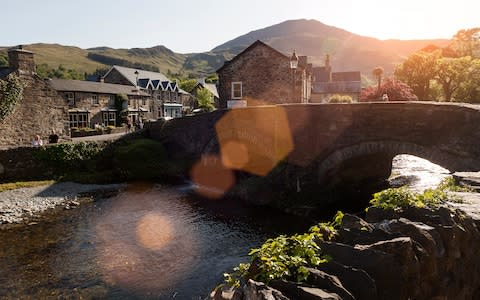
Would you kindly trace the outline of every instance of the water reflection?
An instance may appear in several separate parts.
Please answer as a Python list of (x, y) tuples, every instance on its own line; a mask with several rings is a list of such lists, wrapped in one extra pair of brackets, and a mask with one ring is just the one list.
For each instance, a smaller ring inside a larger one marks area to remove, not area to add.
[(435, 188), (445, 178), (449, 176), (450, 171), (438, 165), (434, 164), (427, 160), (415, 156), (403, 154), (404, 155), (398, 155), (393, 159), (392, 166), (392, 173), (390, 180), (394, 186), (401, 186), (405, 185), (414, 191), (421, 192), (428, 188)]
[(143, 299), (147, 298), (164, 299), (195, 299), (204, 298), (214, 286), (223, 280), (222, 273), (230, 271), (232, 266), (247, 260), (247, 254), (250, 248), (259, 246), (267, 238), (283, 233), (301, 232), (309, 226), (301, 220), (260, 208), (253, 208), (230, 201), (224, 202), (189, 198), (171, 188), (138, 184), (133, 184), (123, 193), (115, 197), (83, 205), (73, 210), (67, 210), (48, 216), (47, 220), (34, 225), (0, 231), (0, 298), (13, 299), (83, 298), (90, 299)]
[(175, 202), (176, 198), (174, 194), (167, 191), (161, 192), (156, 187), (140, 193), (128, 191), (116, 198), (108, 212), (96, 220), (97, 242), (97, 261), (102, 270), (104, 280), (112, 285), (144, 294), (157, 294), (167, 287), (172, 286), (186, 275), (198, 255), (200, 244), (198, 233), (192, 221), (193, 211), (187, 206)]

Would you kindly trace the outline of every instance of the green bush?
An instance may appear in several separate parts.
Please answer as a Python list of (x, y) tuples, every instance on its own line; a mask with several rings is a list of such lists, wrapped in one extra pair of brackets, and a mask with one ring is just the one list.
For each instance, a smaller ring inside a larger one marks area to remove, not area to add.
[(94, 163), (91, 163), (105, 147), (105, 144), (100, 144), (93, 142), (80, 142), (78, 143), (62, 143), (40, 148), (38, 150), (35, 154), (35, 158), (49, 167), (53, 167), (58, 172), (63, 175), (70, 172), (85, 170), (94, 169)]
[(124, 145), (120, 145), (115, 149), (113, 159), (114, 168), (121, 178), (127, 180), (146, 180), (162, 178), (165, 174), (165, 168), (167, 161), (167, 153), (164, 147), (161, 143), (148, 139), (127, 140)]
[(329, 100), (329, 103), (352, 103), (353, 101), (352, 97), (351, 96), (335, 94), (336, 95), (332, 95)]
[(307, 267), (315, 267), (332, 259), (323, 253), (317, 243), (323, 240), (332, 240), (337, 234), (337, 228), (342, 224), (343, 212), (338, 212), (332, 222), (324, 223), (311, 227), (308, 233), (289, 236), (282, 235), (276, 238), (268, 239), (260, 248), (252, 249), (249, 254), (251, 258), (251, 263), (241, 264), (233, 269), (233, 272), (224, 274), (226, 284), (233, 287), (239, 287), (242, 282), (249, 278), (267, 283), (277, 279), (283, 279), (298, 282), (305, 282), (309, 274)]
[(397, 210), (403, 210), (409, 207), (428, 208), (436, 208), (443, 203), (449, 201), (460, 202), (463, 200), (457, 196), (447, 193), (450, 191), (462, 191), (466, 189), (456, 186), (453, 180), (446, 178), (436, 189), (427, 189), (422, 193), (417, 193), (410, 190), (405, 187), (395, 188), (390, 188), (374, 194), (372, 200), (370, 200), (370, 204), (374, 207)]

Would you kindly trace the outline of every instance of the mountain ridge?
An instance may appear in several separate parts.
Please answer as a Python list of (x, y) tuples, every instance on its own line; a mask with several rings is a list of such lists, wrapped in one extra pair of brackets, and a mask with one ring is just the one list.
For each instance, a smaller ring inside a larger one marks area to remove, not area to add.
[[(299, 19), (286, 21), (263, 28), (257, 29), (232, 39), (206, 52), (182, 54), (175, 52), (163, 45), (144, 48), (117, 49), (106, 46), (102, 46), (83, 49), (79, 47), (40, 43), (24, 45), (24, 49), (35, 52), (37, 64), (47, 64), (54, 68), (62, 65), (67, 68), (71, 68), (80, 72), (91, 73), (98, 69), (107, 67), (111, 62), (115, 62), (126, 65), (145, 67), (169, 74), (178, 73), (195, 76), (205, 76), (214, 72), (223, 65), (224, 61), (229, 60), (242, 51), (256, 40), (260, 40), (288, 56), (295, 49), (298, 55), (306, 55), (314, 65), (322, 66), (326, 54), (330, 55), (333, 71), (361, 71), (363, 75), (369, 76), (374, 67), (379, 66), (383, 67), (387, 76), (392, 74), (396, 64), (400, 63), (411, 54), (431, 44), (442, 47), (448, 44), (450, 40), (442, 39), (418, 40), (403, 40), (395, 39), (381, 40), (371, 37), (354, 34), (343, 29), (328, 25), (316, 20)], [(6, 57), (7, 47), (0, 47), (0, 63), (2, 56)]]

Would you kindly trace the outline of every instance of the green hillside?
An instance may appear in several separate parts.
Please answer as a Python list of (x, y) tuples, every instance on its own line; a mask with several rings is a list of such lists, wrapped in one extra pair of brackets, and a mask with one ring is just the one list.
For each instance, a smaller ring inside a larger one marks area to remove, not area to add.
[[(261, 40), (289, 56), (295, 48), (298, 55), (307, 55), (314, 65), (323, 66), (325, 55), (329, 53), (334, 71), (361, 71), (363, 75), (369, 76), (374, 67), (379, 66), (383, 67), (387, 76), (393, 73), (396, 64), (400, 63), (414, 52), (430, 44), (442, 47), (448, 44), (450, 40), (413, 40), (409, 41), (393, 40), (384, 41), (351, 33), (342, 29), (326, 25), (316, 20), (292, 20), (251, 32), (220, 45), (209, 52), (184, 54), (176, 53), (162, 45), (149, 48), (115, 49), (107, 47), (98, 47), (89, 49), (53, 44), (38, 44), (24, 45), (24, 48), (36, 53), (35, 59), (37, 64), (47, 64), (51, 68), (57, 68), (61, 65), (67, 69), (72, 69), (80, 74), (91, 73), (98, 69), (104, 69), (114, 64), (129, 67), (157, 71), (167, 74), (179, 73), (196, 77), (210, 75), (222, 66), (225, 60), (229, 60), (257, 40)], [(6, 48), (0, 48), (0, 66), (6, 64)]]

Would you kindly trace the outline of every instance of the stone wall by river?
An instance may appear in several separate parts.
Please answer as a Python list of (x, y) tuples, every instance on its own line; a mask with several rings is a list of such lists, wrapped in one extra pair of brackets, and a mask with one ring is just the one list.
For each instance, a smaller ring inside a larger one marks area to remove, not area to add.
[(380, 209), (370, 208), (364, 220), (352, 215), (345, 215), (339, 237), (333, 242), (321, 242), (320, 247), (324, 253), (331, 255), (332, 261), (321, 265), (316, 269), (309, 269), (310, 274), (306, 283), (300, 284), (279, 280), (271, 282), (268, 286), (250, 279), (240, 289), (234, 290), (226, 288), (212, 293), (212, 298), (219, 299), (344, 299), (480, 299), (480, 259), (479, 255), (480, 239), (480, 198), (477, 194), (470, 194), (462, 205), (453, 203), (435, 210), (411, 208), (401, 213)]

